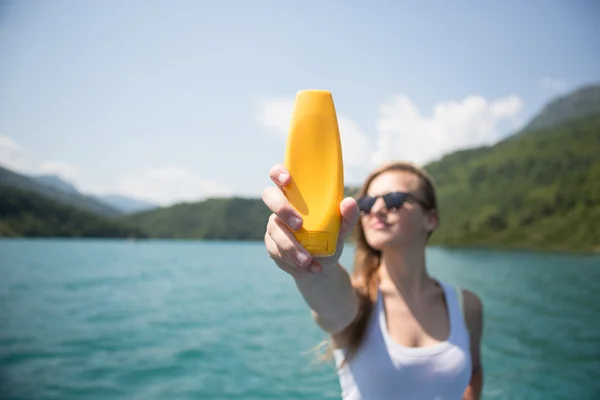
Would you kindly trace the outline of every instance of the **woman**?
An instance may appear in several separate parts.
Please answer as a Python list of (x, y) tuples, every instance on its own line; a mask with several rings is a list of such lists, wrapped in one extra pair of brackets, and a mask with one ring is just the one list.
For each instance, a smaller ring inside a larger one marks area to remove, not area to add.
[[(455, 288), (428, 275), (425, 260), (425, 248), (429, 237), (439, 224), (434, 186), (425, 171), (409, 163), (397, 162), (382, 166), (368, 176), (359, 193), (358, 200), (346, 197), (340, 204), (342, 223), (337, 254), (331, 257), (314, 259), (295, 239), (292, 231), (301, 228), (301, 217), (286, 199), (281, 188), (289, 183), (291, 178), (283, 166), (275, 165), (269, 174), (275, 185), (264, 190), (263, 200), (272, 212), (265, 234), (265, 244), (270, 256), (280, 268), (292, 275), (317, 324), (330, 336), (344, 399), (480, 399), (483, 379), (480, 357), (480, 346), (483, 324), (482, 305), (478, 297), (470, 291)], [(356, 260), (351, 277), (338, 262), (345, 240), (356, 225)]]

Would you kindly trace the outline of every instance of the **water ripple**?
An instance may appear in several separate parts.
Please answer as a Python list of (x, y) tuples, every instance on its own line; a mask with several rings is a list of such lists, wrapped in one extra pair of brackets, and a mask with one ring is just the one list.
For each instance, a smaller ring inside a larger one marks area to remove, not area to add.
[[(4, 321), (0, 331), (0, 360), (3, 398), (20, 399), (235, 399), (340, 399), (339, 387), (332, 363), (320, 364), (311, 358), (310, 350), (323, 339), (290, 279), (271, 265), (260, 244), (151, 241), (131, 245), (120, 241), (42, 241), (0, 241), (0, 252), (5, 256), (0, 267), (0, 307)], [(597, 284), (600, 280), (600, 257), (431, 249), (428, 258), (433, 274), (477, 292), (486, 307), (483, 358), (486, 373), (484, 399), (600, 399), (597, 374), (600, 369), (599, 326), (600, 304), (597, 300)], [(342, 260), (349, 266), (350, 252)]]

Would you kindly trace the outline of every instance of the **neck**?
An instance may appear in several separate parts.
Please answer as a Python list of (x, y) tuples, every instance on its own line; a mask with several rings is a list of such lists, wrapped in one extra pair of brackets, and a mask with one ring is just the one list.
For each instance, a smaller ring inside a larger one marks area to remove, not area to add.
[(380, 284), (384, 287), (392, 288), (404, 296), (417, 295), (433, 282), (427, 273), (425, 263), (425, 249), (420, 246), (403, 248), (386, 250), (382, 252), (379, 271), (380, 277)]

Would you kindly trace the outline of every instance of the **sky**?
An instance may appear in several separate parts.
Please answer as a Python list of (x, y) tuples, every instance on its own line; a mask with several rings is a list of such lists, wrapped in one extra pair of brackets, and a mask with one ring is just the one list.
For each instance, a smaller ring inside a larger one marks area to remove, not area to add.
[(83, 193), (128, 195), (165, 205), (217, 196), (259, 196), (270, 183), (268, 172), (272, 165), (283, 161), (288, 126), (296, 92), (303, 89), (326, 89), (333, 93), (341, 133), (346, 184), (359, 184), (373, 166), (396, 158), (424, 165), (458, 149), (493, 144), (518, 130), (550, 100), (587, 84), (600, 83), (600, 3), (594, 0), (555, 1), (551, 0), (487, 2), (475, 1), (249, 1), (132, 1), (122, 2), (34, 1), (3, 1), (0, 7), (0, 165), (25, 174), (56, 174), (75, 184)]

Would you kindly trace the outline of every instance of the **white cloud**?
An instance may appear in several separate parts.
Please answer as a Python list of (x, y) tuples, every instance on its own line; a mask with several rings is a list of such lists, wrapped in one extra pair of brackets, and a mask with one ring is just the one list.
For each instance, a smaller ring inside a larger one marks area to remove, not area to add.
[(436, 104), (431, 117), (423, 116), (417, 107), (407, 96), (398, 95), (380, 106), (377, 124), (378, 137), (376, 150), (373, 159), (376, 164), (396, 159), (409, 160), (419, 164), (430, 162), (449, 152), (470, 147), (493, 144), (506, 135), (499, 125), (505, 122), (512, 122), (514, 127), (519, 122), (518, 116), (523, 106), (522, 100), (514, 95), (490, 102), (481, 96), (469, 96), (461, 101), (449, 101)]
[(184, 201), (196, 201), (213, 196), (231, 196), (234, 192), (232, 188), (203, 178), (188, 169), (177, 166), (150, 167), (135, 170), (125, 174), (113, 184), (105, 185), (99, 185), (95, 182), (90, 182), (86, 180), (79, 168), (66, 162), (53, 160), (44, 162), (39, 166), (35, 166), (27, 161), (27, 154), (15, 140), (5, 135), (0, 135), (0, 164), (11, 170), (26, 174), (53, 174), (71, 182), (76, 181), (77, 186), (85, 193), (101, 194), (119, 194), (149, 200), (161, 205), (166, 205)]
[(9, 136), (5, 135), (0, 135), (0, 165), (4, 166), (4, 167), (17, 172), (25, 173), (28, 168), (28, 162), (25, 154), (20, 145), (13, 139)]
[(65, 162), (57, 161), (48, 161), (43, 163), (39, 170), (43, 174), (48, 174), (57, 175), (62, 178), (69, 181), (73, 181), (79, 174), (78, 168), (71, 164)]
[(263, 126), (268, 129), (269, 132), (279, 137), (285, 137), (288, 131), (294, 104), (294, 99), (287, 97), (280, 97), (261, 101), (258, 107), (257, 121)]
[(27, 175), (50, 174), (57, 175), (66, 180), (71, 181), (79, 175), (79, 171), (77, 167), (66, 162), (52, 160), (45, 162), (38, 166), (31, 162), (29, 155), (21, 146), (18, 142), (11, 137), (6, 135), (0, 135), (0, 164), (9, 169), (16, 172)]
[[(378, 118), (375, 122), (377, 138), (369, 138), (349, 117), (338, 114), (345, 164), (350, 167), (358, 167), (364, 170), (384, 162), (398, 159), (409, 160), (419, 164), (425, 164), (453, 151), (466, 148), (492, 144), (503, 138), (509, 129), (515, 129), (520, 123), (520, 113), (523, 107), (523, 102), (518, 96), (514, 95), (490, 101), (481, 96), (473, 95), (458, 101), (441, 102), (435, 105), (431, 116), (424, 116), (408, 96), (398, 95), (380, 105)], [(263, 101), (260, 105), (257, 119), (260, 124), (281, 138), (286, 137), (293, 106), (293, 98), (284, 97)]]
[(120, 181), (117, 192), (121, 194), (128, 195), (134, 197), (147, 199), (162, 205), (166, 205), (184, 201), (197, 201), (207, 197), (216, 196), (228, 196), (233, 194), (232, 188), (202, 178), (188, 169), (176, 166), (165, 166), (161, 167), (150, 167), (130, 172), (125, 175)]
[[(338, 112), (338, 122), (342, 144), (342, 149), (345, 165), (351, 167), (358, 167), (363, 166), (370, 161), (371, 147), (371, 141), (355, 122)], [(288, 133), (290, 121), (292, 115), (294, 103), (294, 98), (288, 97), (281, 97), (262, 101), (259, 105), (257, 119), (259, 123), (266, 128), (277, 137), (285, 139)]]
[(357, 124), (351, 120), (343, 116), (338, 117), (338, 121), (342, 143), (342, 149), (344, 161), (345, 164), (352, 167), (359, 167), (364, 165), (369, 162), (371, 151), (371, 140), (365, 135)]
[(551, 92), (555, 94), (563, 92), (567, 89), (567, 85), (566, 81), (557, 78), (547, 77), (543, 77), (540, 82), (540, 87)]

